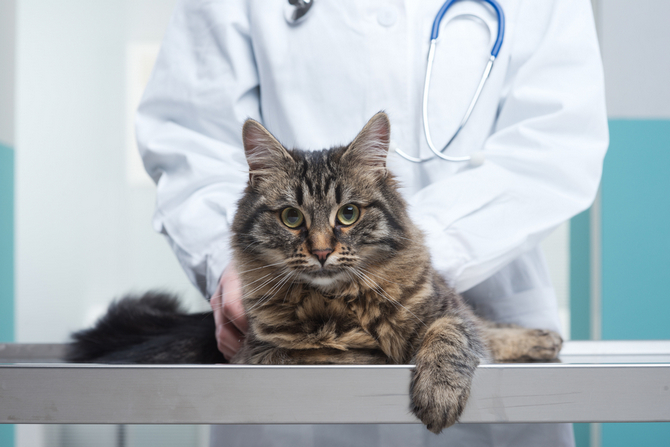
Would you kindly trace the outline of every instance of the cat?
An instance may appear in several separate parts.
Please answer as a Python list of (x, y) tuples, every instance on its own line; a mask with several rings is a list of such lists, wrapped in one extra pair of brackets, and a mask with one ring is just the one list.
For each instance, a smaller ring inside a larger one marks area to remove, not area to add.
[[(433, 268), (423, 233), (413, 224), (398, 189), (398, 183), (386, 166), (390, 137), (390, 122), (382, 111), (371, 118), (350, 145), (312, 152), (287, 149), (269, 132), (255, 120), (247, 120), (243, 128), (243, 143), (249, 167), (249, 179), (233, 222), (231, 243), (242, 286), (242, 299), (250, 328), (232, 364), (415, 364), (410, 385), (411, 411), (435, 434), (458, 421), (468, 398), (474, 372), (481, 361), (550, 361), (556, 359), (563, 341), (555, 332), (490, 322), (480, 318)], [(139, 298), (127, 298), (115, 304), (94, 328), (76, 333), (67, 358), (72, 361), (152, 363), (207, 363), (226, 362), (216, 348), (213, 317), (209, 314), (189, 315), (180, 310), (175, 297), (151, 293)]]

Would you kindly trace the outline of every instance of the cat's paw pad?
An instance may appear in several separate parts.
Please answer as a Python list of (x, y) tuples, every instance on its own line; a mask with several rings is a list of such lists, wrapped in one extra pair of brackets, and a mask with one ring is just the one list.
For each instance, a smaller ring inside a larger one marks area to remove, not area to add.
[(560, 335), (553, 331), (536, 329), (534, 330), (529, 330), (528, 339), (528, 343), (529, 347), (528, 352), (528, 357), (533, 360), (544, 361), (553, 360), (557, 358), (562, 346), (563, 341)]
[(442, 383), (435, 381), (431, 374), (415, 372), (411, 385), (410, 394), (412, 411), (427, 427), (432, 432), (438, 434), (444, 429), (456, 423), (462, 412), (468, 399), (470, 386), (470, 379), (465, 377), (456, 380), (461, 386), (454, 386), (449, 383)]

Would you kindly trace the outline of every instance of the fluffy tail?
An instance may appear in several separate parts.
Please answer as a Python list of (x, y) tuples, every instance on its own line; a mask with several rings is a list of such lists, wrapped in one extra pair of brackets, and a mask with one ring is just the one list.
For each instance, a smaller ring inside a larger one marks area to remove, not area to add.
[(66, 360), (72, 362), (101, 363), (173, 364), (180, 363), (227, 363), (223, 356), (217, 348), (214, 319), (211, 313), (188, 314), (181, 309), (177, 299), (173, 296), (154, 292), (149, 292), (140, 297), (126, 297), (110, 305), (107, 314), (100, 319), (93, 328), (80, 331), (72, 335), (73, 341), (69, 344), (66, 354)]

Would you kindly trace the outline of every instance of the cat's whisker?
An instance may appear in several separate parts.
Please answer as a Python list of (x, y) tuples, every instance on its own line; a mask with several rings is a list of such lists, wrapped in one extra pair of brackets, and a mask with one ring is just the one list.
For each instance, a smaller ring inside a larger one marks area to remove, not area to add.
[(349, 269), (345, 269), (344, 271), (349, 278), (352, 283), (356, 282), (354, 281), (356, 280), (352, 277), (350, 272)]
[(394, 306), (394, 307), (398, 308), (396, 301), (380, 294), (376, 289), (381, 287), (369, 278), (367, 277), (361, 272), (356, 269), (352, 269), (353, 273), (359, 277), (361, 281), (369, 287), (379, 295), (391, 302)]
[(283, 264), (284, 264), (285, 261), (281, 261), (273, 264), (269, 264), (259, 267), (243, 271), (238, 271), (238, 274), (242, 274), (247, 273), (261, 269), (266, 268), (277, 266)]
[[(226, 295), (238, 292), (241, 290), (241, 286), (237, 288), (217, 295), (215, 296), (221, 296), (222, 300), (222, 304), (217, 309), (217, 310), (221, 308), (223, 305), (223, 299)], [(250, 285), (262, 280), (267, 277), (272, 275), (274, 273), (269, 273), (258, 279), (249, 283), (249, 285)], [(229, 301), (233, 302), (242, 300), (245, 297), (241, 293), (239, 298), (233, 298), (229, 300)], [(267, 281), (261, 285), (261, 286), (258, 287), (261, 287), (268, 282)], [(272, 281), (271, 277), (268, 281)]]
[[(277, 277), (271, 277), (258, 286), (251, 290), (246, 292), (245, 294), (241, 294), (239, 298), (232, 299), (228, 300), (232, 302), (240, 301), (254, 293), (262, 288), (268, 284)], [(258, 280), (253, 282), (257, 282), (263, 279), (273, 275), (273, 273), (269, 273)], [(218, 310), (222, 308), (225, 303), (222, 301), (221, 305), (216, 308), (211, 308), (214, 310)], [(228, 292), (232, 293), (233, 291)]]
[(299, 273), (303, 270), (301, 269), (302, 270), (297, 270), (293, 272), (295, 275), (291, 283), (288, 288), (283, 300), (282, 304), (285, 304), (286, 300), (286, 299), (288, 295), (295, 283), (295, 280), (299, 277)]
[[(265, 301), (267, 296), (273, 292), (276, 288), (281, 287), (284, 281), (288, 279), (293, 272), (284, 270), (276, 277), (272, 279), (277, 279), (277, 283), (273, 285), (259, 298), (256, 301), (247, 311), (250, 311), (256, 307), (262, 302)], [(259, 289), (257, 287), (254, 291)]]
[[(406, 307), (398, 301), (394, 299), (378, 284), (373, 280), (363, 273), (359, 272), (362, 275), (377, 287), (372, 289), (381, 296), (385, 297), (387, 299), (391, 302), (395, 302), (418, 320), (422, 325), (426, 326), (426, 324), (417, 316)], [(377, 288), (383, 292), (383, 295), (377, 292)]]
[(253, 246), (259, 245), (262, 243), (259, 241), (255, 241), (250, 243), (242, 250), (243, 253), (247, 251), (247, 250)]
[[(248, 273), (257, 270), (264, 268), (267, 268), (279, 265), (283, 263), (283, 261), (278, 262), (274, 264), (270, 264), (255, 268), (244, 271), (240, 271), (239, 268), (245, 265), (247, 265), (255, 261), (249, 261), (249, 262), (235, 266), (238, 270), (238, 274)], [(216, 294), (212, 296), (219, 296), (223, 297), (230, 293), (233, 293), (239, 290), (239, 288), (226, 292), (225, 291), (221, 294)], [(253, 284), (259, 280), (256, 280), (248, 284)], [(272, 273), (266, 275), (259, 279), (261, 279), (266, 277)]]
[(268, 277), (273, 275), (274, 273), (275, 272), (271, 272), (255, 280), (248, 283), (246, 284), (249, 286), (258, 282)]
[(395, 238), (403, 239), (411, 242), (416, 242), (413, 239), (398, 235), (399, 234), (395, 234), (394, 237)]
[(261, 244), (259, 243), (261, 242), (253, 242), (249, 244), (242, 250), (242, 253), (246, 253), (250, 248), (255, 247)]
[[(228, 322), (224, 323), (224, 325), (230, 324), (246, 315), (251, 311), (262, 304), (265, 301), (262, 296), (256, 303), (249, 308), (246, 312), (244, 311), (230, 319)], [(266, 284), (275, 279), (283, 280), (287, 275), (285, 272), (284, 276), (272, 278), (263, 284)], [(276, 283), (268, 292), (268, 293), (276, 287)], [(288, 275), (292, 274), (289, 271)]]
[(290, 271), (283, 274), (279, 281), (268, 290), (261, 298), (264, 303), (273, 297), (274, 297), (281, 287), (289, 280), (293, 273)]
[(385, 281), (398, 285), (406, 287), (408, 287), (411, 285), (396, 282), (391, 280), (387, 278), (382, 275), (376, 274), (364, 268), (359, 266), (358, 269), (368, 274), (376, 277)]
[(280, 291), (282, 286), (287, 283), (293, 273), (293, 272), (289, 272), (284, 275), (277, 284), (276, 284), (265, 294), (250, 308), (246, 311), (249, 312), (254, 309), (263, 305), (273, 298)]

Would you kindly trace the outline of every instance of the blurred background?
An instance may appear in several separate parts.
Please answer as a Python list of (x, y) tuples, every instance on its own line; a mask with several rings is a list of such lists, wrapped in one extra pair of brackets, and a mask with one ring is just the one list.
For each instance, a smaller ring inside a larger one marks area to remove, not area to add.
[[(155, 198), (154, 186), (143, 170), (134, 141), (132, 119), (176, 0), (0, 0), (0, 342), (64, 342), (72, 331), (90, 324), (103, 312), (110, 300), (127, 292), (160, 288), (180, 293), (189, 309), (207, 309), (207, 304), (187, 280), (166, 242), (150, 228)], [(543, 245), (560, 302), (564, 333), (573, 339), (670, 339), (670, 301), (667, 297), (670, 284), (670, 174), (670, 59), (668, 55), (670, 4), (667, 0), (593, 0), (604, 64), (611, 138), (600, 196), (592, 208), (559, 228)], [(151, 446), (207, 446), (207, 426), (78, 426), (0, 425), (0, 447)], [(578, 446), (666, 445), (670, 436), (670, 424), (580, 424), (576, 426)]]

